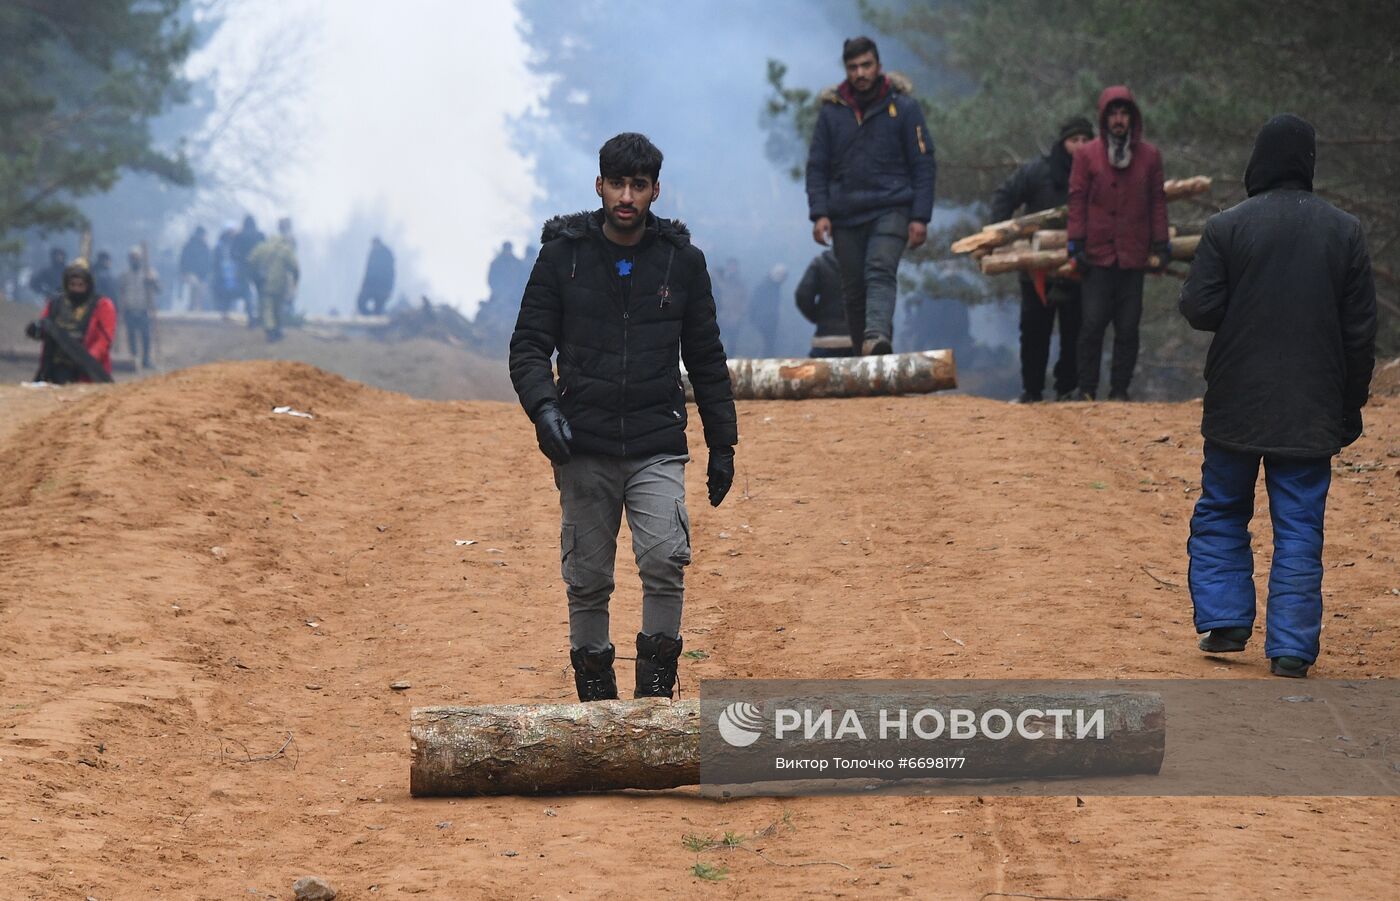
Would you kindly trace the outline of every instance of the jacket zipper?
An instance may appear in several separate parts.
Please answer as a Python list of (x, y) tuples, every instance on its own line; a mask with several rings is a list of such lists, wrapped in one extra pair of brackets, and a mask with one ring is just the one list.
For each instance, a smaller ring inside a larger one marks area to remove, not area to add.
[(628, 342), (629, 312), (624, 308), (623, 315), (623, 353), (622, 360), (623, 364), (622, 383), (622, 405), (620, 413), (620, 420), (622, 451), (622, 456), (626, 457), (626, 424), (627, 390), (628, 352)]

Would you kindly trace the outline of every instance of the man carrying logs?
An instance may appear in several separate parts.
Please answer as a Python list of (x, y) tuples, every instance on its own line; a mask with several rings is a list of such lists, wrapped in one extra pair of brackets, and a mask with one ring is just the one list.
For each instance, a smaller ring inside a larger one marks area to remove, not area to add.
[[(1060, 320), (1060, 355), (1054, 369), (1056, 400), (1068, 400), (1077, 387), (1077, 347), (1081, 317), (1080, 283), (1077, 279), (1046, 275), (1046, 270), (1029, 271), (1022, 269), (1019, 278), (1022, 298), (1020, 318), (1020, 356), (1023, 391), (1017, 402), (1030, 403), (1042, 401), (1052, 332), (1057, 314)], [(1010, 219), (1018, 208), (1024, 206), (1028, 213), (1065, 205), (1074, 151), (1094, 138), (1094, 126), (1084, 117), (1074, 117), (1062, 124), (1055, 144), (1050, 152), (1021, 166), (993, 195), (991, 216), (994, 223)]]
[(1214, 333), (1206, 361), (1202, 432), (1205, 439), (1200, 496), (1191, 521), (1189, 582), (1200, 649), (1210, 654), (1244, 651), (1255, 620), (1255, 592), (1249, 524), (1253, 511), (1257, 474), (1263, 463), (1275, 545), (1269, 581), (1265, 653), (1276, 676), (1303, 677), (1317, 658), (1322, 620), (1322, 559), (1324, 512), (1331, 476), (1330, 458), (1359, 437), (1373, 369), (1377, 322), (1375, 288), (1363, 230), (1358, 220), (1314, 195), (1315, 134), (1311, 125), (1294, 115), (1272, 118), (1259, 133), (1244, 177), (1248, 199), (1208, 220), (1178, 306), (1194, 328)]
[[(680, 636), (684, 568), (691, 560), (690, 528), (684, 495), (684, 470), (687, 460), (686, 397), (678, 364), (684, 359), (709, 447), (708, 490), (711, 505), (719, 506), (733, 482), (737, 422), (730, 379), (705, 260), (682, 223), (657, 217), (648, 211), (660, 192), (661, 153), (644, 135), (624, 132), (602, 145), (595, 188), (603, 208), (552, 219), (544, 226), (541, 249), (526, 286), (510, 347), (509, 370), (521, 404), (535, 425), (540, 448), (552, 462), (561, 505), (561, 570), (568, 599), (572, 666), (580, 701), (616, 699), (617, 693), (608, 611), (621, 515), (626, 510), (643, 591), (642, 628), (636, 639), (636, 697), (672, 697), (683, 643)], [(558, 380), (553, 377), (550, 360), (557, 350)]]
[(1143, 117), (1130, 91), (1125, 85), (1106, 88), (1098, 99), (1100, 137), (1075, 151), (1069, 186), (1067, 238), (1069, 255), (1083, 275), (1083, 319), (1078, 351), (1078, 400), (1094, 400), (1098, 389), (1103, 340), (1110, 323), (1114, 330), (1109, 399), (1126, 401), (1138, 353), (1144, 270), (1163, 271), (1171, 260), (1162, 157), (1155, 146), (1143, 140)]
[(842, 57), (848, 78), (836, 88), (824, 91), (807, 161), (806, 184), (814, 238), (820, 245), (832, 244), (840, 266), (844, 301), (853, 343), (862, 355), (891, 354), (899, 259), (906, 247), (913, 250), (925, 243), (933, 206), (936, 169), (933, 144), (919, 103), (911, 95), (912, 87), (903, 77), (882, 72), (876, 43), (865, 36), (845, 41)]

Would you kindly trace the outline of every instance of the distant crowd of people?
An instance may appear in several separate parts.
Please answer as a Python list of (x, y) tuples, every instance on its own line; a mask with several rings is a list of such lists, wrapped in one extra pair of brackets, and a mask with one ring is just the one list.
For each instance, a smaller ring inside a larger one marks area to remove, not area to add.
[(226, 317), (242, 308), (250, 328), (264, 327), (269, 341), (280, 340), (295, 300), (300, 271), (291, 219), (285, 217), (278, 222), (277, 233), (270, 237), (261, 232), (253, 215), (246, 215), (241, 226), (231, 220), (224, 223), (211, 248), (204, 225), (197, 226), (182, 248), (179, 257), (178, 304), (188, 311), (214, 311)]
[(142, 369), (154, 369), (159, 350), (158, 316), (162, 309), (213, 310), (227, 317), (241, 305), (247, 313), (249, 328), (263, 328), (269, 341), (281, 340), (297, 291), (300, 273), (291, 219), (281, 218), (275, 235), (263, 235), (252, 216), (246, 216), (241, 229), (227, 222), (211, 249), (204, 226), (198, 226), (180, 251), (175, 296), (169, 299), (144, 243), (128, 251), (126, 269), (115, 273), (110, 251), (99, 251), (91, 261), (81, 257), (70, 261), (63, 247), (51, 247), (47, 265), (35, 269), (25, 284), (42, 302), (42, 315), (25, 330), (30, 337), (41, 341), (40, 364), (35, 380), (59, 384), (76, 381), (110, 381), (112, 348), (120, 327), (125, 331), (130, 354)]

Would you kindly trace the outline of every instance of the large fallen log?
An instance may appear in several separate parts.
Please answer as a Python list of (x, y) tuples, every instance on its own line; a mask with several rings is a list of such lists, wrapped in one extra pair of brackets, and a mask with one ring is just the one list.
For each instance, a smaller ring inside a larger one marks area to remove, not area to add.
[[(1068, 212), (1067, 206), (1060, 206), (985, 226), (978, 232), (955, 241), (951, 246), (952, 253), (969, 253), (1001, 247), (1018, 239), (1029, 237), (1038, 231), (1049, 229), (1064, 229)], [(1212, 180), (1207, 176), (1196, 176), (1188, 178), (1164, 181), (1164, 190), (1168, 203), (1209, 192)]]
[(410, 791), (415, 796), (525, 794), (616, 790), (625, 788), (662, 789), (699, 783), (700, 702), (647, 699), (568, 704), (414, 708), (410, 715), (411, 762)]
[[(774, 754), (816, 756), (835, 754), (956, 754), (966, 761), (957, 771), (890, 773), (888, 778), (1017, 779), (1158, 773), (1165, 753), (1165, 711), (1162, 696), (1148, 691), (1070, 691), (1014, 695), (972, 692), (931, 697), (912, 691), (901, 697), (877, 696), (845, 704), (872, 726), (888, 706), (917, 714), (925, 708), (1029, 711), (1040, 715), (1026, 722), (1044, 732), (1038, 741), (978, 734), (969, 738), (906, 736), (874, 744), (843, 744), (794, 734), (780, 739), (769, 725), (756, 743), (739, 746), (720, 739), (723, 700), (679, 701), (652, 699), (567, 704), (415, 708), (410, 713), (411, 764), (410, 791), (415, 796), (527, 794), (670, 788), (698, 784), (705, 781), (738, 784), (813, 778), (809, 770), (774, 772)], [(1059, 740), (1050, 735), (1056, 727), (1045, 715), (1063, 708), (1102, 710), (1102, 732), (1085, 740)], [(773, 710), (790, 703), (822, 710), (820, 699), (800, 698), (764, 701)], [(844, 775), (869, 779), (868, 770)]]
[[(791, 400), (920, 394), (957, 388), (956, 366), (952, 350), (942, 349), (895, 354), (834, 358), (739, 358), (727, 360), (735, 399)], [(687, 373), (682, 372), (687, 398), (693, 400), (693, 392)]]

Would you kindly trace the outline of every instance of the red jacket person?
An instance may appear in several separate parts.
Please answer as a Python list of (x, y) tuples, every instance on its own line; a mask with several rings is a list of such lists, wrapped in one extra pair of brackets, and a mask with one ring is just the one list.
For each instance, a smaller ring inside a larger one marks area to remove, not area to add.
[(59, 384), (75, 382), (111, 382), (110, 350), (116, 326), (116, 307), (110, 298), (96, 294), (93, 277), (84, 261), (76, 260), (63, 271), (63, 293), (46, 302), (41, 319), (30, 323), (26, 329), (27, 336), (43, 342), (36, 380)]
[(1098, 387), (1103, 340), (1109, 323), (1114, 327), (1114, 339), (1109, 400), (1126, 400), (1138, 352), (1144, 270), (1162, 271), (1168, 263), (1170, 253), (1162, 158), (1157, 148), (1143, 139), (1143, 117), (1130, 90), (1124, 86), (1106, 87), (1099, 99), (1100, 138), (1076, 149), (1069, 183), (1068, 222), (1069, 253), (1084, 274), (1082, 323), (1078, 346), (1078, 399), (1095, 399)]

